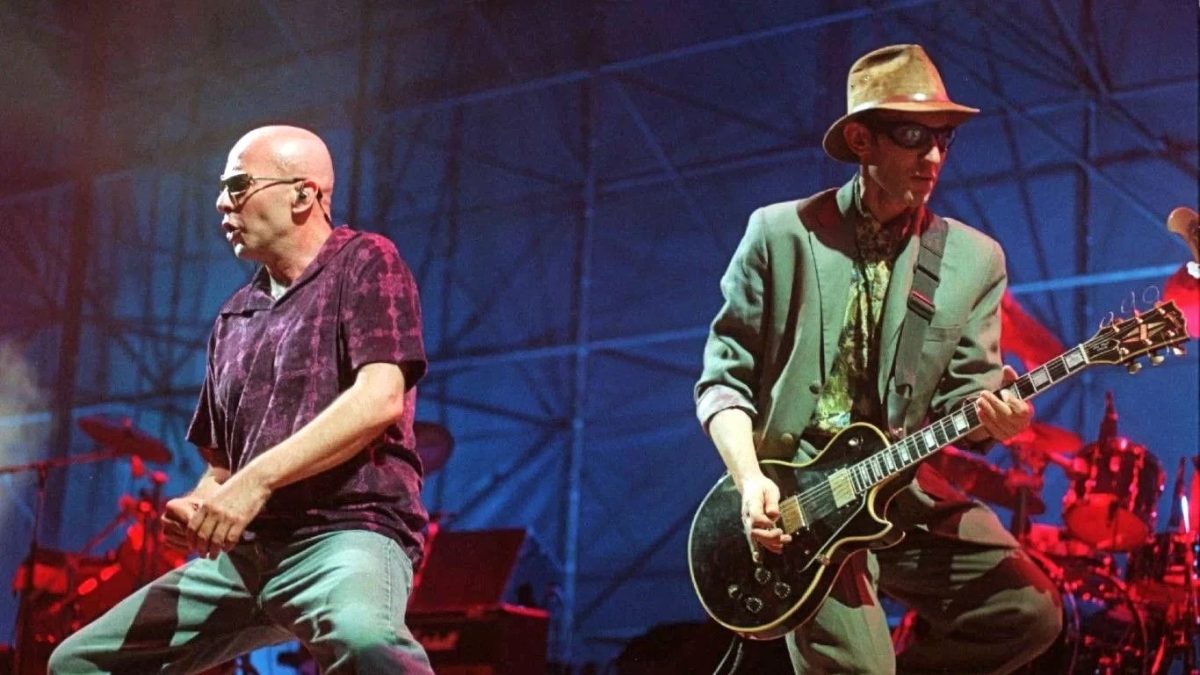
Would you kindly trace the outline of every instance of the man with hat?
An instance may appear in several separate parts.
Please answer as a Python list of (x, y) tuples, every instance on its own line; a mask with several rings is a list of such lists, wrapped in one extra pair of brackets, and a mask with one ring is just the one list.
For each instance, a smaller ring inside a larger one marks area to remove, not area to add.
[[(829, 128), (822, 145), (831, 157), (860, 167), (849, 183), (802, 200), (769, 205), (755, 211), (720, 285), (725, 302), (712, 324), (696, 394), (697, 413), (741, 493), (743, 522), (756, 543), (778, 554), (792, 539), (778, 527), (780, 490), (760, 469), (760, 459), (803, 461), (816, 457), (835, 433), (854, 422), (869, 422), (897, 439), (961, 405), (976, 405), (981, 426), (964, 439), (977, 450), (1014, 435), (1031, 424), (1032, 406), (1008, 393), (991, 393), (1017, 376), (999, 360), (999, 306), (1006, 284), (1004, 253), (994, 240), (960, 222), (938, 217), (927, 207), (958, 126), (979, 111), (951, 101), (935, 66), (920, 45), (895, 45), (872, 51), (853, 64), (848, 81), (848, 112)], [(1061, 629), (1061, 605), (1053, 586), (986, 506), (967, 498), (927, 465), (921, 465), (914, 480), (891, 501), (887, 516), (906, 536), (897, 546), (851, 555), (818, 613), (786, 638), (796, 672), (1009, 673), (1050, 646)], [(877, 589), (909, 604), (924, 622), (914, 641), (896, 657)]]

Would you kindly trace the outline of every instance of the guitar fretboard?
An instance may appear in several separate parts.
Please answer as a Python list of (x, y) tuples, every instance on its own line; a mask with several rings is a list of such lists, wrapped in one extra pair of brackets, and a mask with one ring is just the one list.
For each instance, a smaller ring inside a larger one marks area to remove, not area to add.
[[(872, 487), (909, 468), (946, 446), (959, 440), (982, 426), (974, 404), (969, 402), (950, 414), (859, 462), (846, 468), (856, 494), (862, 494)], [(1024, 400), (1029, 399), (1086, 368), (1090, 364), (1083, 344), (1070, 350), (1022, 376), (1003, 389)]]

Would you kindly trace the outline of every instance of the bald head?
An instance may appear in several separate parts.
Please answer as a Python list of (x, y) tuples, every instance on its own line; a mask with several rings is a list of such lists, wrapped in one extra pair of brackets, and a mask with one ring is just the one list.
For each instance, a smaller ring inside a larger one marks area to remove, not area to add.
[(276, 172), (281, 176), (303, 176), (315, 182), (322, 191), (326, 208), (330, 207), (334, 185), (334, 172), (331, 156), (325, 143), (313, 132), (295, 126), (274, 125), (257, 128), (244, 135), (234, 146), (229, 153), (230, 164), (236, 159), (241, 166), (255, 164)]

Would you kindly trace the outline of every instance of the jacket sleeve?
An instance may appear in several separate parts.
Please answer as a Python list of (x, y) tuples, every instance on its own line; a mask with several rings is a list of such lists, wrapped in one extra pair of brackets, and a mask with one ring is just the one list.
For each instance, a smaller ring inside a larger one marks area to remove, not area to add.
[(742, 408), (753, 418), (757, 417), (756, 402), (764, 338), (764, 307), (768, 293), (767, 284), (770, 261), (765, 239), (765, 210), (760, 208), (751, 215), (747, 228), (720, 283), (720, 287), (724, 302), (711, 325), (704, 351), (703, 370), (694, 392), (698, 419), (705, 428), (713, 415), (727, 408)]

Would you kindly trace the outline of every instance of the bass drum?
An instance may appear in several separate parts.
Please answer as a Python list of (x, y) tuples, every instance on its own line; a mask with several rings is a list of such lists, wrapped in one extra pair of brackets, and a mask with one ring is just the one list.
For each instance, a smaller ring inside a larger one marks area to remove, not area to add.
[(1119, 675), (1141, 675), (1148, 672), (1149, 653), (1145, 618), (1122, 582), (1100, 568), (1096, 559), (1079, 557), (1053, 558), (1034, 550), (1029, 550), (1030, 557), (1041, 566), (1059, 589), (1063, 603), (1064, 625), (1059, 637), (1048, 650), (1019, 672), (1028, 675), (1078, 675), (1100, 673)]

